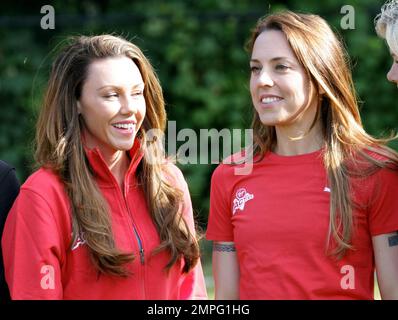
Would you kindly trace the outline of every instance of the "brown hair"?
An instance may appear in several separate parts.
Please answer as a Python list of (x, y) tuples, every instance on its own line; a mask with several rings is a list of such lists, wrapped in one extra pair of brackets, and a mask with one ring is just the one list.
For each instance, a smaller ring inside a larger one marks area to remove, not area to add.
[(152, 66), (138, 47), (122, 38), (110, 35), (69, 37), (66, 45), (58, 55), (53, 64), (44, 101), (37, 124), (35, 157), (39, 165), (53, 169), (61, 178), (71, 202), (73, 236), (71, 247), (79, 235), (83, 235), (89, 249), (93, 263), (100, 272), (121, 276), (128, 276), (124, 264), (134, 259), (133, 253), (121, 253), (115, 246), (107, 204), (96, 184), (82, 144), (81, 136), (83, 121), (78, 115), (77, 104), (83, 84), (86, 78), (89, 65), (95, 60), (109, 57), (126, 56), (132, 59), (139, 69), (145, 84), (144, 94), (146, 105), (146, 115), (137, 136), (141, 141), (141, 151), (145, 154), (137, 171), (137, 177), (143, 189), (152, 219), (159, 233), (161, 243), (155, 253), (164, 250), (169, 250), (171, 257), (165, 268), (170, 269), (181, 256), (185, 261), (183, 272), (187, 272), (194, 267), (199, 258), (199, 248), (197, 240), (189, 230), (188, 225), (182, 217), (183, 193), (166, 180), (167, 166), (159, 141), (148, 141), (146, 133), (151, 130), (159, 130), (164, 133), (166, 122), (165, 105), (161, 86)]
[[(326, 22), (320, 16), (308, 14), (300, 14), (288, 11), (269, 15), (259, 20), (252, 32), (246, 47), (250, 54), (257, 38), (265, 30), (278, 30), (284, 33), (295, 55), (306, 71), (319, 96), (320, 87), (325, 93), (320, 101), (318, 111), (322, 123), (324, 143), (323, 162), (328, 175), (329, 184), (331, 191), (329, 236), (327, 245), (329, 249), (331, 236), (335, 241), (336, 246), (331, 252), (339, 258), (344, 255), (347, 249), (352, 249), (351, 240), (353, 224), (353, 218), (352, 209), (354, 205), (351, 198), (351, 192), (350, 177), (356, 176), (369, 175), (378, 169), (398, 162), (398, 154), (384, 144), (391, 139), (377, 139), (366, 133), (362, 126), (354, 87), (350, 70), (348, 57), (342, 45)], [(258, 154), (262, 159), (267, 151), (272, 151), (276, 144), (276, 135), (274, 126), (266, 126), (261, 123), (259, 116), (255, 112), (252, 123), (253, 131), (253, 154)], [(369, 151), (382, 155), (382, 157), (374, 157), (369, 155)], [(380, 160), (375, 158), (385, 158)]]

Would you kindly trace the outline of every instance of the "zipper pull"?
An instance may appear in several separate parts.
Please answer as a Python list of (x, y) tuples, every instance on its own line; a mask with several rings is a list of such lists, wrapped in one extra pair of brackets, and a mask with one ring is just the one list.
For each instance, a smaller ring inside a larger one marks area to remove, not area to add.
[(142, 247), (140, 250), (140, 258), (141, 264), (144, 264), (144, 258), (145, 258), (144, 254), (144, 250)]

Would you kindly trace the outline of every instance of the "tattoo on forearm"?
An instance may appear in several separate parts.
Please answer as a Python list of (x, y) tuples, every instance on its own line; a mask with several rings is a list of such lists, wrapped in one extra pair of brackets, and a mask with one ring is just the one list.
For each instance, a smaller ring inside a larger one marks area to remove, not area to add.
[(395, 235), (388, 237), (388, 239), (389, 247), (398, 246), (398, 230)]
[(236, 250), (235, 245), (233, 244), (224, 244), (214, 243), (213, 245), (213, 249), (214, 251), (227, 252), (235, 252)]

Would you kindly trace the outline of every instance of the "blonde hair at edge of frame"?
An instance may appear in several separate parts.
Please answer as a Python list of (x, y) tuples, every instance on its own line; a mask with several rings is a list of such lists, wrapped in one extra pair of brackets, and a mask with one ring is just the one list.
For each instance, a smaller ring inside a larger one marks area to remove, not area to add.
[[(246, 46), (247, 50), (251, 54), (255, 41), (262, 32), (269, 30), (278, 30), (284, 33), (294, 53), (306, 71), (319, 98), (319, 107), (314, 122), (320, 118), (322, 123), (324, 143), (323, 150), (323, 161), (328, 177), (329, 186), (331, 190), (329, 229), (326, 244), (327, 251), (338, 258), (342, 258), (348, 249), (354, 249), (351, 244), (352, 230), (354, 225), (352, 210), (355, 205), (351, 198), (351, 189), (350, 178), (371, 174), (383, 167), (398, 167), (398, 153), (384, 145), (393, 138), (377, 139), (366, 133), (362, 125), (350, 68), (348, 55), (343, 46), (324, 19), (316, 15), (308, 14), (299, 14), (289, 11), (283, 11), (278, 13), (268, 15), (258, 21)], [(253, 130), (253, 155), (259, 155), (260, 160), (267, 151), (272, 151), (276, 144), (276, 135), (274, 126), (266, 126), (262, 124), (257, 113), (255, 111), (252, 124)], [(373, 152), (382, 156), (376, 158), (370, 156), (368, 152)], [(320, 93), (320, 87), (324, 93)]]
[(151, 160), (163, 154), (158, 143), (151, 143), (149, 147), (146, 134), (151, 128), (164, 131), (166, 122), (165, 106), (161, 87), (153, 68), (140, 49), (129, 41), (112, 35), (102, 35), (98, 36), (82, 36), (67, 38), (53, 63), (42, 109), (39, 116), (36, 131), (36, 161), (39, 166), (50, 168), (56, 172), (61, 179), (71, 202), (73, 236), (71, 246), (82, 234), (89, 250), (92, 261), (99, 272), (123, 277), (130, 275), (124, 265), (136, 258), (133, 254), (120, 252), (115, 246), (108, 206), (96, 184), (84, 151), (81, 135), (83, 123), (77, 112), (77, 104), (90, 64), (95, 60), (111, 57), (125, 56), (133, 60), (139, 69), (145, 84), (144, 95), (146, 106), (146, 115), (136, 138), (141, 140), (141, 146), (144, 156), (137, 170), (137, 177), (145, 195), (149, 212), (160, 237), (160, 245), (154, 253), (166, 250), (170, 253), (170, 259), (165, 267), (168, 271), (182, 256), (185, 262), (183, 272), (187, 272), (194, 267), (199, 258), (199, 248), (198, 241), (190, 231), (186, 222), (182, 217), (183, 196), (182, 191), (169, 184), (165, 178), (167, 167), (164, 160), (155, 161)]
[(383, 5), (381, 9), (381, 13), (378, 14), (375, 19), (375, 25), (377, 34), (382, 38), (384, 38), (392, 52), (393, 53), (398, 56), (398, 0), (390, 0)]

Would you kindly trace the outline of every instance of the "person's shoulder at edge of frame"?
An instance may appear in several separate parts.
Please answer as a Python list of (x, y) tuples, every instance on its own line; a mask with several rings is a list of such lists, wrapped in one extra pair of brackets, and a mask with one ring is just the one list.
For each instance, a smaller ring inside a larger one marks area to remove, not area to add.
[(3, 176), (3, 175), (5, 176), (9, 171), (14, 169), (15, 168), (6, 162), (2, 160), (0, 160), (0, 180)]

